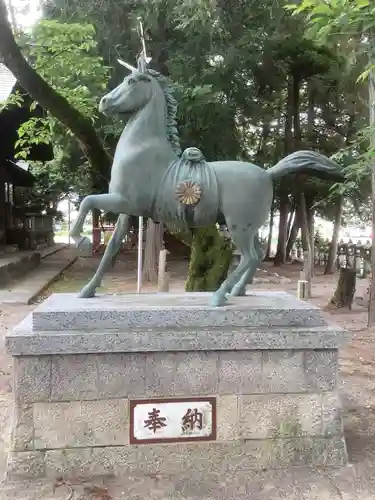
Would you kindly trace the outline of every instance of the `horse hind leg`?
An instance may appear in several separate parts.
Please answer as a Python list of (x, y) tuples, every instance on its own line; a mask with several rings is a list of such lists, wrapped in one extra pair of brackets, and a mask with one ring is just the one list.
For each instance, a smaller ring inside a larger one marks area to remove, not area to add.
[(232, 296), (246, 296), (246, 288), (248, 284), (252, 283), (254, 277), (258, 267), (259, 263), (263, 260), (264, 256), (264, 247), (259, 239), (258, 235), (255, 235), (253, 243), (253, 247), (255, 254), (247, 270), (243, 274), (238, 282), (233, 286), (231, 293)]
[(225, 304), (226, 300), (226, 294), (230, 292), (234, 286), (240, 279), (244, 273), (249, 267), (251, 264), (251, 253), (252, 247), (248, 245), (249, 239), (253, 241), (254, 237), (253, 230), (250, 238), (248, 230), (240, 228), (236, 226), (229, 227), (233, 241), (241, 255), (241, 260), (237, 267), (227, 278), (216, 292), (214, 292), (211, 302), (212, 306), (221, 306)]

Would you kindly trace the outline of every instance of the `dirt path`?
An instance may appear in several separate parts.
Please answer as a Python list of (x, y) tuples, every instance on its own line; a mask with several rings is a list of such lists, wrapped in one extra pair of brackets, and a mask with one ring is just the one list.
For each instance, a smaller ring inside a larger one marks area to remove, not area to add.
[[(340, 354), (340, 382), (344, 408), (345, 433), (350, 459), (352, 466), (343, 471), (279, 471), (262, 474), (248, 480), (246, 484), (240, 483), (234, 478), (222, 478), (210, 479), (206, 477), (152, 478), (135, 478), (126, 484), (112, 482), (108, 486), (111, 496), (94, 495), (80, 485), (72, 499), (87, 500), (113, 499), (124, 500), (147, 498), (148, 500), (172, 498), (195, 500), (231, 499), (242, 500), (285, 499), (294, 500), (375, 500), (375, 330), (366, 329), (366, 310), (355, 305), (352, 311), (325, 310), (332, 320), (353, 332), (351, 341)], [(7, 424), (10, 412), (11, 394), (11, 361), (4, 351), (4, 339), (6, 332), (32, 310), (33, 306), (4, 306), (1, 311), (0, 324), (0, 437), (0, 470), (4, 470), (4, 442), (7, 436)], [(288, 265), (277, 269), (265, 263), (266, 272), (262, 271), (257, 274), (260, 282), (253, 286), (259, 289), (287, 290), (294, 294), (301, 265)], [(129, 257), (119, 262), (104, 279), (102, 290), (109, 293), (136, 291), (136, 265), (135, 256)], [(79, 260), (71, 269), (44, 294), (60, 292), (77, 291), (91, 276), (98, 263), (96, 259)], [(51, 485), (42, 485), (33, 491), (29, 488), (22, 493), (13, 490), (3, 494), (0, 499), (34, 500), (41, 499), (68, 500), (69, 490), (62, 488), (52, 495)], [(325, 309), (335, 287), (337, 276), (325, 276), (318, 269), (314, 280), (312, 302)], [(171, 291), (182, 291), (187, 269), (187, 262), (170, 262)], [(154, 291), (155, 287), (146, 284), (144, 291)], [(285, 280), (279, 276), (290, 278)]]

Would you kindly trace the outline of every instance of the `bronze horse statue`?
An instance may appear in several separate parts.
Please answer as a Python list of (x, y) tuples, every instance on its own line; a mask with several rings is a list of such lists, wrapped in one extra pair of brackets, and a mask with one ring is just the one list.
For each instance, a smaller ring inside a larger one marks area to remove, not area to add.
[(78, 247), (91, 247), (90, 241), (81, 235), (84, 221), (89, 211), (95, 209), (119, 214), (114, 232), (94, 277), (80, 292), (79, 297), (93, 297), (112, 258), (117, 252), (128, 229), (129, 215), (149, 217), (168, 226), (185, 227), (205, 226), (224, 218), (233, 241), (241, 256), (239, 264), (212, 296), (212, 306), (225, 305), (227, 293), (237, 296), (246, 294), (246, 286), (251, 280), (264, 253), (263, 248), (258, 238), (258, 230), (266, 221), (272, 203), (274, 182), (289, 173), (304, 173), (335, 181), (343, 181), (338, 164), (326, 157), (315, 152), (303, 151), (292, 153), (271, 168), (265, 170), (251, 163), (224, 160), (207, 163), (199, 149), (189, 148), (181, 153), (176, 121), (177, 103), (172, 94), (172, 87), (168, 79), (139, 61), (137, 68), (121, 61), (131, 72), (120, 85), (102, 98), (98, 109), (107, 116), (118, 114), (128, 118), (115, 151), (108, 194), (89, 195), (82, 201), (77, 219), (70, 233)]

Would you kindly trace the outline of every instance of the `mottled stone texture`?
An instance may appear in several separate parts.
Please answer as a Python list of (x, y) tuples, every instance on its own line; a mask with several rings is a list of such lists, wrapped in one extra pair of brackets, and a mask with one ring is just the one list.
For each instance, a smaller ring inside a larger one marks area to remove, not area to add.
[(128, 400), (113, 400), (52, 403), (34, 403), (34, 448), (38, 450), (98, 446), (126, 445), (129, 441), (128, 406)]
[(112, 354), (52, 356), (28, 356), (15, 358), (15, 399), (21, 403), (57, 401), (96, 400), (111, 398), (161, 397), (226, 394), (265, 394), (314, 393), (333, 390), (336, 386), (337, 366), (337, 351), (332, 350), (304, 351), (263, 351), (186, 352), (182, 353)]
[(345, 332), (337, 325), (327, 325), (322, 313), (316, 306), (299, 300), (284, 292), (258, 292), (245, 297), (229, 298), (227, 306), (218, 308), (208, 307), (209, 298), (206, 293), (100, 296), (90, 300), (78, 298), (72, 294), (59, 294), (51, 296), (6, 337), (7, 351), (14, 356), (37, 355), (159, 352), (182, 351), (263, 350), (336, 349), (345, 339)]
[(338, 466), (346, 464), (347, 458), (344, 437), (330, 438), (306, 438), (236, 441), (200, 443), (158, 444), (143, 446), (100, 447), (96, 448), (81, 448), (29, 453), (11, 453), (8, 472), (9, 477), (16, 478), (25, 477), (26, 469), (25, 464), (33, 468), (28, 477), (37, 477), (43, 475), (52, 478), (63, 476), (69, 478), (92, 478), (96, 476), (136, 474), (153, 474), (157, 473), (177, 475), (184, 471), (214, 472), (218, 474), (233, 473), (247, 473), (252, 470), (284, 466)]
[[(322, 325), (323, 318), (319, 310), (290, 296), (264, 293), (256, 298), (262, 312), (256, 312), (253, 303), (248, 312), (245, 306), (251, 297), (240, 299), (238, 315), (235, 307), (220, 308), (222, 319), (212, 320), (214, 311), (205, 312), (194, 296), (189, 296), (183, 308), (174, 295), (168, 327), (154, 331), (146, 326), (156, 319), (155, 308), (141, 303), (146, 299), (138, 296), (132, 312), (127, 302), (115, 319), (126, 318), (123, 332), (111, 327), (110, 313), (120, 299), (106, 299), (105, 314), (100, 315), (90, 300), (69, 306), (80, 321), (85, 317), (99, 318), (98, 327), (108, 319), (104, 330), (79, 332), (61, 307), (53, 310), (56, 298), (40, 308), (34, 319), (45, 326), (59, 318), (68, 329), (64, 331), (26, 331), (32, 324), (31, 318), (6, 341), (14, 358), (14, 410), (8, 466), (8, 478), (52, 477), (61, 475), (80, 478), (106, 474), (178, 474), (182, 471), (245, 472), (250, 469), (289, 465), (334, 466), (346, 463), (347, 458), (342, 425), (341, 407), (337, 387), (338, 348), (342, 340), (342, 331), (334, 326)], [(184, 397), (190, 396), (217, 396), (217, 438), (216, 442), (129, 445), (129, 399)], [(280, 328), (283, 318), (279, 313), (288, 310), (294, 322), (292, 329)], [(188, 333), (185, 322), (189, 316), (195, 330)], [(182, 316), (173, 328), (170, 323), (179, 312)], [(132, 317), (135, 322), (135, 330), (128, 329)], [(165, 303), (160, 322), (165, 321)], [(152, 312), (146, 322), (147, 306)], [(82, 314), (83, 303), (90, 305)], [(245, 325), (251, 318), (256, 324)]]
[(218, 327), (224, 330), (229, 327), (264, 326), (282, 326), (286, 327), (305, 326), (321, 326), (325, 324), (321, 311), (315, 306), (306, 302), (296, 300), (292, 295), (282, 292), (262, 292), (258, 291), (246, 297), (238, 297), (226, 306), (215, 308), (208, 305), (211, 294), (201, 293), (178, 293), (139, 295), (129, 294), (119, 296), (99, 296), (89, 300), (79, 299), (73, 294), (56, 294), (51, 296), (33, 312), (33, 329), (43, 331), (50, 331), (58, 328), (76, 330), (106, 328), (126, 330), (130, 328), (189, 328), (193, 326), (200, 328), (211, 327)]

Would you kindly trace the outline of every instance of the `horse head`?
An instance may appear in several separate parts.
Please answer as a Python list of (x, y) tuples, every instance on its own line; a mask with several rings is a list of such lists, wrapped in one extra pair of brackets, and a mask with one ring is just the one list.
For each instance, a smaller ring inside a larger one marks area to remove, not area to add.
[(121, 84), (102, 98), (99, 105), (99, 111), (108, 116), (118, 114), (130, 114), (145, 107), (159, 87), (157, 81), (147, 73), (146, 65), (141, 61), (138, 62), (138, 69), (125, 62), (119, 60), (119, 63), (131, 71), (131, 74), (125, 78)]

